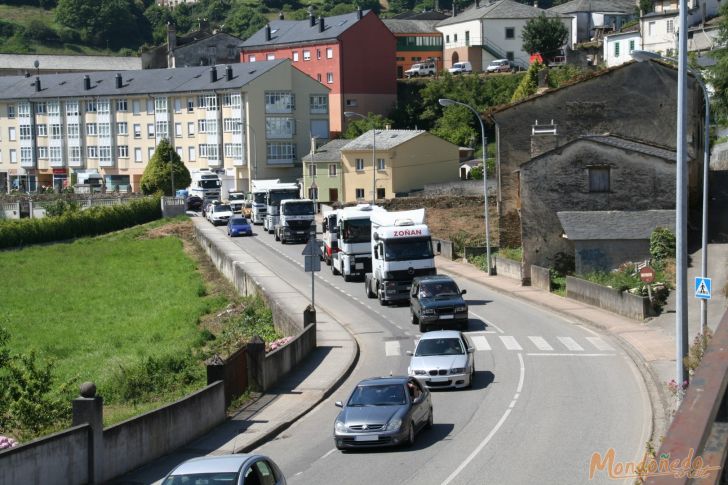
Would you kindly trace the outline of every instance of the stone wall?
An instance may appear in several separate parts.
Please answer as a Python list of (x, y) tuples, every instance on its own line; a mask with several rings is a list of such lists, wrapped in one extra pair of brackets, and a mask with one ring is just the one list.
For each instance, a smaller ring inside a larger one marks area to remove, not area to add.
[(551, 291), (550, 270), (547, 268), (540, 267), (535, 265), (531, 265), (530, 276), (531, 274), (531, 286), (541, 289), (545, 291)]
[(511, 278), (516, 279), (523, 284), (524, 280), (521, 262), (516, 261), (495, 255), (494, 259), (495, 263), (496, 274), (500, 276), (505, 276)]
[(610, 288), (571, 276), (566, 276), (566, 294), (567, 298), (571, 298), (636, 320), (643, 320), (647, 317), (655, 314), (648, 298), (631, 294), (627, 292)]
[(584, 274), (607, 269), (614, 269), (626, 262), (644, 261), (650, 259), (650, 243), (648, 239), (642, 240), (607, 240), (575, 241), (575, 274)]

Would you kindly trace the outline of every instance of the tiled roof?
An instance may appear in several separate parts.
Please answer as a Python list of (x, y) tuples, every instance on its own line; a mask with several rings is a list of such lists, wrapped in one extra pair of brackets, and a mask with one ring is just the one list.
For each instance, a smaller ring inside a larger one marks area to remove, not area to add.
[(374, 150), (385, 150), (393, 148), (418, 136), (427, 132), (424, 130), (396, 130), (376, 129), (376, 137), (373, 136), (374, 130), (369, 131), (352, 140), (347, 144), (341, 148), (341, 151), (358, 150), (372, 150), (372, 142), (374, 141), (375, 145)]
[(582, 240), (634, 240), (649, 239), (653, 231), (659, 227), (675, 230), (675, 210), (648, 210), (646, 211), (566, 211), (556, 212), (562, 227), (568, 239), (577, 241)]
[(383, 19), (383, 22), (392, 33), (397, 34), (415, 34), (419, 33), (423, 34), (434, 33), (439, 33), (435, 27), (439, 22), (438, 20), (409, 20), (387, 19)]
[(625, 15), (634, 14), (637, 6), (635, 0), (573, 0), (566, 3), (553, 7), (547, 10), (557, 13), (562, 14), (582, 12), (601, 13), (616, 13)]
[[(341, 148), (350, 142), (352, 140), (346, 139), (335, 139), (317, 148), (313, 156), (314, 162), (332, 161), (340, 162), (341, 158)], [(303, 157), (303, 162), (309, 162), (311, 159), (311, 154), (310, 152)]]
[(46, 72), (50, 70), (67, 71), (71, 70), (76, 71), (125, 70), (141, 69), (142, 62), (140, 57), (89, 56), (85, 55), (50, 55), (0, 54), (0, 69), (25, 69), (31, 74), (35, 73), (34, 61), (38, 60), (40, 69)]
[(484, 0), (477, 8), (474, 4), (469, 8), (459, 13), (454, 17), (451, 17), (438, 23), (438, 27), (448, 25), (479, 19), (527, 19), (539, 17), (542, 14), (548, 17), (559, 17), (558, 14), (535, 7), (516, 2), (512, 0), (498, 0), (487, 4)]
[[(0, 99), (36, 99), (66, 97), (85, 97), (203, 91), (238, 88), (243, 87), (261, 75), (290, 60), (281, 59), (272, 61), (263, 61), (252, 64), (246, 63), (230, 64), (233, 74), (232, 80), (226, 81), (226, 65), (217, 65), (217, 82), (211, 82), (210, 74), (211, 66), (201, 66), (170, 69), (153, 69), (126, 71), (121, 71), (123, 86), (117, 90), (115, 82), (116, 71), (55, 74), (40, 74), (41, 91), (36, 91), (35, 77), (14, 76), (0, 77)], [(84, 74), (90, 77), (90, 90), (84, 90)]]
[[(354, 25), (358, 20), (358, 11), (346, 14), (328, 17), (324, 17), (324, 31), (320, 33), (320, 19), (316, 17), (314, 26), (310, 26), (310, 20), (273, 20), (269, 22), (272, 40), (266, 40), (266, 27), (259, 30), (241, 44), (243, 50), (255, 47), (288, 44), (298, 44), (308, 42), (320, 42), (337, 38), (345, 31)], [(362, 16), (367, 15), (371, 10), (362, 11)]]

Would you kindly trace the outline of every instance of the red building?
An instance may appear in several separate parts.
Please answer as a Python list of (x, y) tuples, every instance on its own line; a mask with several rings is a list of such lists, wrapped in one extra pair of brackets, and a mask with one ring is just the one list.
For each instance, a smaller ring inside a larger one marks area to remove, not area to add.
[(358, 11), (347, 14), (329, 17), (311, 17), (304, 21), (275, 20), (246, 40), (241, 47), (241, 62), (287, 58), (292, 60), (292, 65), (330, 88), (329, 101), (330, 132), (341, 132), (345, 123), (344, 111), (353, 111), (366, 116), (369, 112), (386, 116), (395, 105), (397, 88), (396, 81), (396, 38), (373, 11)]

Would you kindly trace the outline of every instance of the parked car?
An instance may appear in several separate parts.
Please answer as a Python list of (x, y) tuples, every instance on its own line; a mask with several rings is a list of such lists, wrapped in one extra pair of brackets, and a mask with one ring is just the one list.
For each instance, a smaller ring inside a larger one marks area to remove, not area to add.
[(162, 485), (223, 484), (238, 485), (286, 485), (286, 479), (277, 464), (267, 456), (254, 454), (231, 454), (229, 455), (207, 456), (189, 459), (176, 467), (163, 479)]
[(454, 74), (467, 73), (472, 73), (472, 66), (470, 62), (466, 61), (454, 63), (452, 67), (448, 69), (449, 72)]
[(431, 62), (427, 62), (425, 63), (417, 63), (412, 65), (411, 68), (403, 72), (406, 78), (421, 76), (433, 76), (436, 74), (437, 70), (436, 64)]
[(211, 200), (205, 199), (203, 200), (202, 209), (202, 217), (207, 218), (208, 213), (211, 209), (212, 205), (215, 203), (219, 203), (219, 201), (215, 200)]
[(433, 411), (430, 391), (416, 379), (408, 376), (395, 376), (365, 379), (358, 383), (346, 402), (337, 401), (335, 405), (342, 408), (335, 421), (334, 430), (334, 442), (337, 449), (385, 446), (412, 445), (416, 435), (421, 429), (433, 427)]
[(408, 351), (407, 354), (412, 356), (408, 369), (408, 374), (416, 378), (428, 388), (454, 388), (471, 387), (475, 371), (474, 356), (474, 348), (463, 334), (458, 331), (446, 330), (425, 333), (418, 341), (414, 351)]
[(203, 199), (198, 196), (193, 195), (186, 197), (186, 202), (187, 210), (196, 211), (201, 211), (203, 204)]
[(213, 203), (207, 210), (207, 218), (214, 226), (220, 225), (227, 224), (228, 220), (233, 216), (232, 210), (229, 204)]
[(512, 68), (511, 62), (507, 59), (497, 59), (490, 62), (486, 68), (486, 72), (490, 73), (499, 72), (511, 72)]
[(233, 237), (241, 235), (252, 236), (252, 226), (248, 220), (243, 216), (235, 215), (229, 219), (227, 226), (227, 232), (228, 236)]
[(468, 328), (468, 306), (462, 296), (467, 290), (460, 290), (455, 282), (451, 277), (444, 275), (434, 275), (414, 278), (410, 292), (410, 306), (412, 323), (419, 325), (420, 332), (425, 332), (429, 328), (455, 327), (464, 330)]

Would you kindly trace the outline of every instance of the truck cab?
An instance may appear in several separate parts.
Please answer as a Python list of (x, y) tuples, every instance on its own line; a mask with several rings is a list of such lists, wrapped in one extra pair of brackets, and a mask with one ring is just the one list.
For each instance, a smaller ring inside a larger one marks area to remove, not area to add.
[(245, 203), (246, 199), (245, 193), (237, 191), (230, 191), (228, 194), (228, 202), (231, 208), (234, 213), (241, 214)]
[(263, 224), (265, 230), (269, 233), (274, 233), (275, 227), (279, 224), (280, 212), (280, 205), (281, 201), (289, 199), (300, 199), (300, 187), (295, 183), (278, 183), (267, 188), (265, 196), (266, 204), (266, 214)]
[(315, 209), (314, 202), (310, 199), (285, 199), (280, 202), (280, 211), (279, 222), (275, 227), (275, 239), (283, 244), (293, 241), (296, 242), (306, 242), (311, 236), (312, 228), (315, 232)]
[(325, 263), (330, 266), (332, 261), (332, 255), (339, 251), (338, 244), (337, 209), (324, 214), (322, 220), (322, 245), (323, 243), (322, 257)]
[(371, 271), (371, 224), (370, 219), (373, 213), (385, 210), (380, 207), (367, 204), (360, 204), (356, 206), (339, 209), (337, 217), (337, 242), (338, 250), (331, 255), (331, 268), (334, 275), (341, 274), (345, 281), (349, 281), (355, 276), (363, 276), (367, 271)]

